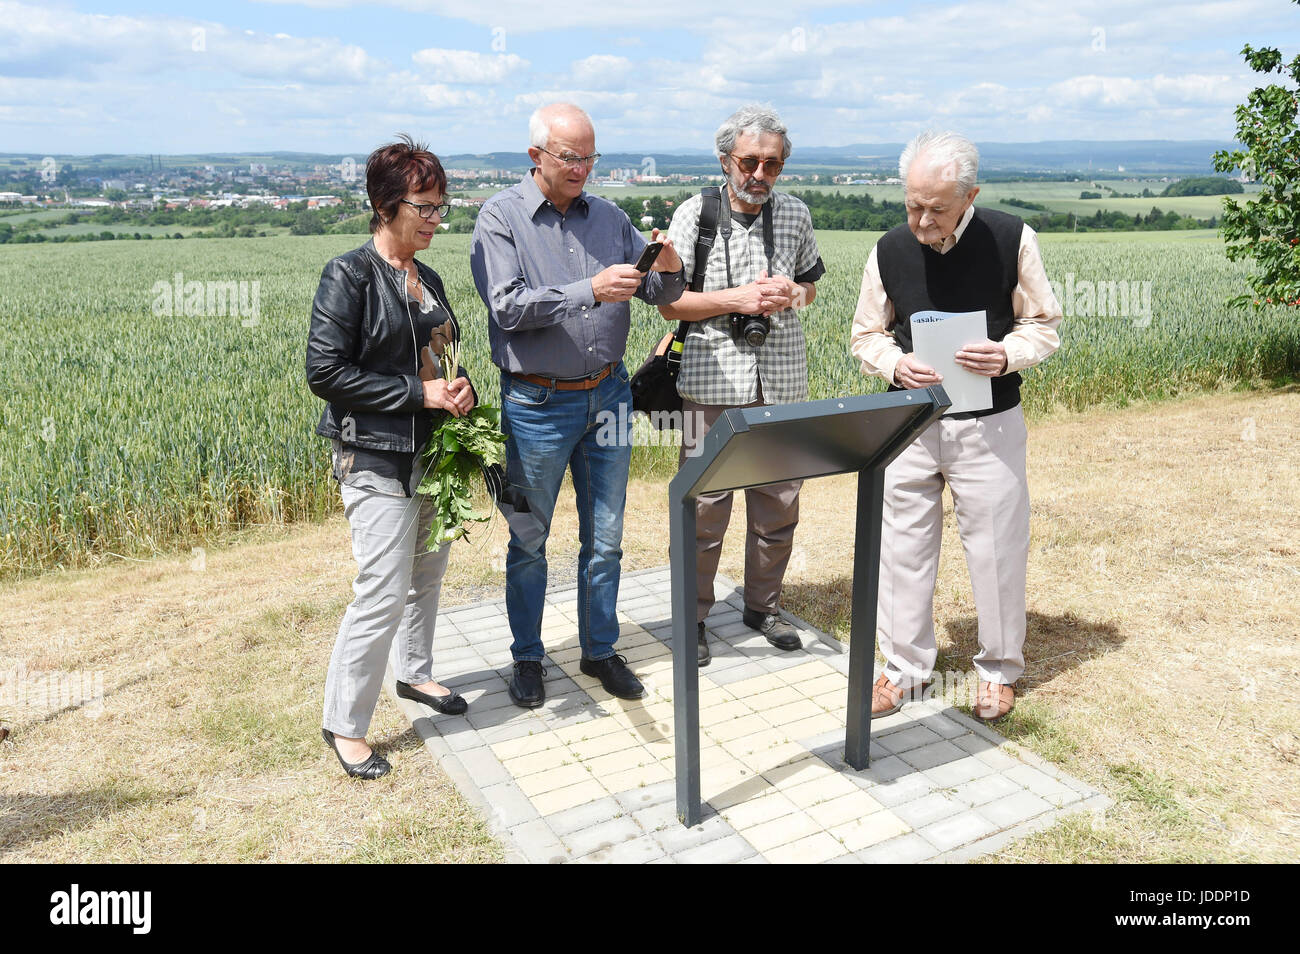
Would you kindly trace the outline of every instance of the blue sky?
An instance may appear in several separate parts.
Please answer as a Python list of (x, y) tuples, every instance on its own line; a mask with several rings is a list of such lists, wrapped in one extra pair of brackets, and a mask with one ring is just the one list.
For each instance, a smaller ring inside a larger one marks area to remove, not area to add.
[(539, 104), (561, 98), (576, 101), (593, 115), (600, 150), (638, 152), (707, 149), (717, 123), (743, 101), (766, 100), (781, 110), (797, 146), (900, 141), (931, 125), (957, 129), (982, 142), (1070, 139), (1231, 139), (1233, 110), (1256, 82), (1239, 55), (1244, 43), (1279, 46), (1288, 56), (1300, 51), (1300, 7), (1284, 0), (1046, 2), (1042, 0), (846, 4), (813, 0), (760, 0), (711, 6), (692, 0), (560, 3), (478, 0), (389, 0), (361, 5), (338, 0), (284, 0), (178, 4), (146, 0), (0, 1), (0, 152), (73, 153), (162, 153), (285, 150), (361, 155), (399, 130), (412, 132), (443, 154), (524, 149), (528, 114)]

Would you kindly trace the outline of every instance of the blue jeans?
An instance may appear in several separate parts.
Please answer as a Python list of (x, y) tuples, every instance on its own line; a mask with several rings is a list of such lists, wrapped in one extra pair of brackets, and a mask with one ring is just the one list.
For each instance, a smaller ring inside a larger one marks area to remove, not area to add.
[(571, 470), (579, 521), (577, 600), (579, 640), (583, 656), (596, 661), (612, 656), (619, 633), (616, 604), (620, 578), (623, 519), (631, 453), (631, 399), (627, 369), (620, 361), (613, 372), (591, 390), (557, 390), (525, 381), (502, 371), (502, 429), (506, 436), (507, 478), (527, 500), (531, 512), (520, 512), (504, 502), (501, 508), (511, 530), (506, 562), (506, 608), (513, 636), (512, 655), (516, 661), (541, 661), (545, 654), (540, 632), (547, 582), (546, 544), (559, 491), (566, 469)]

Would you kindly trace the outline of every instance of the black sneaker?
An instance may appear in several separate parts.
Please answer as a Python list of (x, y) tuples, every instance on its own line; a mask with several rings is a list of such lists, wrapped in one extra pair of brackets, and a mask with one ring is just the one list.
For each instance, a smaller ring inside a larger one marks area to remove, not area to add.
[(751, 628), (760, 631), (772, 646), (785, 651), (792, 651), (802, 649), (802, 643), (795, 627), (777, 615), (754, 610), (746, 607), (743, 614), (743, 622)]
[(545, 701), (545, 690), (543, 679), (546, 671), (539, 661), (519, 661), (514, 664), (514, 675), (508, 687), (508, 693), (517, 706), (530, 709), (542, 706)]
[(708, 665), (711, 660), (711, 652), (707, 642), (704, 622), (700, 621), (697, 625), (698, 642), (697, 647), (697, 656), (698, 666), (702, 668)]
[(583, 657), (580, 662), (581, 673), (598, 678), (606, 691), (618, 698), (633, 700), (642, 698), (644, 694), (644, 686), (627, 667), (625, 658), (620, 655), (615, 655), (596, 661)]

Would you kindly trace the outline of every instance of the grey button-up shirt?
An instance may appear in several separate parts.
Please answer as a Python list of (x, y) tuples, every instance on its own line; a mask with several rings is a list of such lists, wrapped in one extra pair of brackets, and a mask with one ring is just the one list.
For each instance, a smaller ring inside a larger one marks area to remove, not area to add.
[[(629, 302), (596, 302), (590, 278), (612, 264), (634, 264), (647, 243), (622, 210), (606, 199), (583, 192), (563, 215), (542, 193), (530, 171), (521, 182), (492, 196), (479, 211), (471, 246), (471, 270), (476, 287), (488, 310), (492, 362), (506, 371), (562, 378), (583, 377), (624, 358), (631, 311)], [(635, 295), (653, 306), (677, 301), (685, 287), (685, 274), (650, 271)]]

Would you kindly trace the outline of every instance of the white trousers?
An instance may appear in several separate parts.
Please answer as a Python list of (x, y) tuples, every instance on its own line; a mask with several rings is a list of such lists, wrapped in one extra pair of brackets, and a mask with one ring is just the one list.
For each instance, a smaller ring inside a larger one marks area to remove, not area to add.
[(381, 689), (387, 661), (391, 663), (396, 680), (418, 685), (432, 680), (432, 649), (440, 591), (449, 556), (449, 544), (427, 553), (425, 548), (434, 508), (428, 496), (401, 497), (345, 485), (340, 486), (359, 572), (353, 584), (354, 596), (342, 619), (327, 673), (322, 726), (335, 734), (356, 739), (366, 735)]
[(951, 490), (958, 529), (966, 557), (977, 612), (979, 651), (973, 662), (981, 680), (1009, 685), (1022, 675), (1026, 617), (1026, 584), (1030, 515), (1025, 463), (1027, 432), (1021, 407), (978, 418), (960, 420), (940, 419), (929, 426), (888, 468), (885, 475), (877, 637), (886, 662), (884, 674), (896, 685), (907, 689), (930, 677), (937, 657), (933, 603), (942, 534), (942, 493), (945, 482)]

